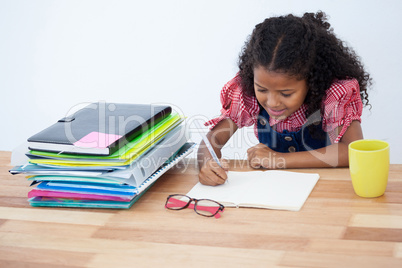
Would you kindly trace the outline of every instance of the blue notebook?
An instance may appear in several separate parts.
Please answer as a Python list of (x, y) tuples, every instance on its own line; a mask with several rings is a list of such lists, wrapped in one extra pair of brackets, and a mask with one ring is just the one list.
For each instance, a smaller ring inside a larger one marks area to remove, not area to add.
[[(139, 187), (130, 188), (135, 193), (132, 199), (129, 202), (117, 201), (89, 200), (43, 197), (34, 197), (29, 199), (30, 205), (36, 207), (69, 207), (92, 208), (113, 208), (128, 209), (166, 172), (184, 158), (191, 153), (195, 146), (195, 143), (186, 143), (177, 153), (175, 156), (164, 164), (155, 172), (144, 181)], [(83, 185), (88, 185), (100, 188), (100, 183), (93, 184), (84, 183)], [(95, 191), (103, 191), (105, 190), (91, 189), (92, 193)], [(43, 187), (49, 187), (47, 180)], [(68, 190), (75, 190), (78, 188), (72, 187), (69, 188), (76, 188)], [(105, 187), (111, 187), (108, 183)], [(119, 185), (114, 188), (118, 189)], [(89, 191), (87, 187), (85, 191)], [(110, 194), (114, 191), (109, 191)], [(123, 189), (125, 185), (120, 188)], [(117, 193), (117, 190), (113, 193)], [(54, 185), (50, 187), (55, 187)]]

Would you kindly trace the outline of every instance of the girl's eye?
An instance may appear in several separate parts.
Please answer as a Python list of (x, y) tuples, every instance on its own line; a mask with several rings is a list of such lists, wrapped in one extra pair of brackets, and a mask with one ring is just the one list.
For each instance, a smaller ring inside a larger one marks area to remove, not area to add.
[(292, 95), (290, 94), (281, 93), (282, 96), (285, 97), (290, 97)]

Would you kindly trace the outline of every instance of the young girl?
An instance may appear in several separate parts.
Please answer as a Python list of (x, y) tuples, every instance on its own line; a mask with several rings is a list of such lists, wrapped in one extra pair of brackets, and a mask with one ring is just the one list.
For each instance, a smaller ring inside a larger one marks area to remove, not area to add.
[[(221, 157), (221, 149), (238, 128), (253, 125), (260, 143), (247, 150), (249, 164), (254, 168), (274, 169), (279, 168), (300, 168), (337, 167), (348, 166), (348, 143), (363, 138), (362, 130), (360, 125), (363, 106), (368, 104), (367, 87), (372, 83), (369, 75), (364, 69), (356, 54), (334, 35), (323, 12), (305, 13), (301, 18), (291, 15), (269, 18), (257, 25), (244, 47), (239, 59), (239, 73), (223, 87), (221, 94), (222, 109), (219, 117), (209, 121), (205, 124), (212, 126), (207, 136), (218, 156)], [(199, 179), (202, 184), (215, 185), (224, 183), (227, 177), (225, 161), (218, 165), (212, 158), (203, 143), (198, 150), (198, 159), (200, 168)]]

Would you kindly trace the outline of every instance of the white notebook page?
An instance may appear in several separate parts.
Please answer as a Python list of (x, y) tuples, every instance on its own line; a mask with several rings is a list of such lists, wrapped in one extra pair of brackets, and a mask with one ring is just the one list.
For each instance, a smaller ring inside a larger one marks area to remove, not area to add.
[(197, 183), (190, 191), (187, 195), (193, 198), (202, 199), (211, 199), (222, 203), (227, 206), (230, 204), (237, 206), (259, 207), (264, 208), (290, 210), (296, 211), (300, 210), (306, 200), (313, 189), (319, 178), (319, 174), (289, 172), (287, 171), (270, 170), (266, 171), (258, 171), (242, 172), (228, 171), (228, 179), (225, 184), (217, 186), (208, 186)]

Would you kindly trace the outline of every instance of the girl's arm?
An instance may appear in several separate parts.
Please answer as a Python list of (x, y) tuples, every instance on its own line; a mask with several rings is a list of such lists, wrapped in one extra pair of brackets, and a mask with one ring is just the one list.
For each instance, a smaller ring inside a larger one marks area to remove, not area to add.
[[(333, 167), (348, 167), (348, 146), (351, 142), (359, 139), (363, 139), (363, 135), (360, 123), (359, 121), (353, 121), (341, 139), (339, 143), (330, 145), (316, 150), (291, 153), (279, 153), (272, 150), (263, 144), (259, 144), (253, 147), (248, 150), (248, 159), (252, 168), (259, 168), (261, 167), (270, 169), (285, 168), (310, 168)], [(338, 131), (339, 132), (343, 126), (339, 126)]]
[[(227, 169), (227, 164), (225, 161), (221, 161), (222, 168), (213, 160), (204, 142), (201, 142), (200, 146), (198, 150), (197, 159), (200, 170), (199, 175), (199, 180), (202, 184), (211, 185), (217, 185), (222, 184), (226, 181), (227, 177), (226, 171)], [(208, 138), (215, 152), (220, 159), (221, 157), (221, 149), (235, 132), (237, 129), (236, 125), (231, 119), (227, 118), (218, 123), (207, 135), (207, 139)]]

